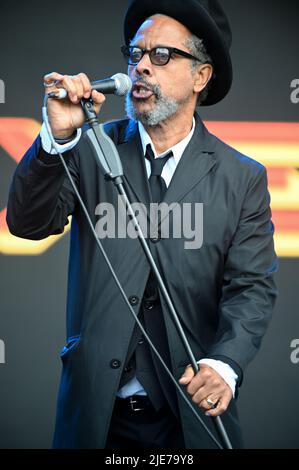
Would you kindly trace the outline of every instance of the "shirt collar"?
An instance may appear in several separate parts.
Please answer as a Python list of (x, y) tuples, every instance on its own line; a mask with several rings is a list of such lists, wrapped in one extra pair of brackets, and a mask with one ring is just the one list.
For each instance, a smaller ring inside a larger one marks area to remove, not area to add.
[(195, 119), (193, 116), (193, 121), (192, 128), (189, 134), (181, 141), (161, 154), (157, 155), (152, 141), (149, 135), (140, 121), (138, 121), (138, 127), (140, 135), (143, 151), (143, 155), (147, 154), (146, 153), (146, 148), (148, 144), (150, 144), (155, 156), (155, 158), (164, 156), (172, 150), (174, 160), (177, 166), (183, 153), (190, 141), (194, 133), (195, 127)]

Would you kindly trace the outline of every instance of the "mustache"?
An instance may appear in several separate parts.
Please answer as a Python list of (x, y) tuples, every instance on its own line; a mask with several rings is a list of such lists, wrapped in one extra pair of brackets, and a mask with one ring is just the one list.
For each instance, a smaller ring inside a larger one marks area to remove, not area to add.
[(161, 98), (162, 96), (161, 90), (160, 86), (156, 84), (154, 85), (148, 82), (145, 78), (140, 76), (141, 77), (136, 77), (132, 84), (132, 88), (130, 94), (132, 97), (132, 91), (137, 83), (140, 84), (142, 84), (155, 95), (157, 99)]

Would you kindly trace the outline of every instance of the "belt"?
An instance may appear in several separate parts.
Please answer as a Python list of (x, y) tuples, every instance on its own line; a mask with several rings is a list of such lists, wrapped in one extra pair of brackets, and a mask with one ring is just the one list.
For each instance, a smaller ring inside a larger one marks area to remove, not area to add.
[(129, 411), (136, 412), (146, 411), (150, 410), (154, 410), (154, 408), (151, 402), (147, 396), (135, 395), (134, 395), (124, 399), (119, 397), (116, 397), (115, 403), (115, 407), (117, 407), (120, 409), (125, 409)]

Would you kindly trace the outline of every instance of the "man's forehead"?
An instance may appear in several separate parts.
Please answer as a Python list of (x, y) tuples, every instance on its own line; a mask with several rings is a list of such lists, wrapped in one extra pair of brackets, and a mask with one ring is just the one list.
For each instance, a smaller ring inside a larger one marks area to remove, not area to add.
[(165, 40), (172, 36), (183, 40), (189, 36), (190, 34), (189, 30), (183, 25), (176, 20), (168, 16), (160, 14), (156, 14), (148, 18), (142, 23), (137, 32), (132, 42), (135, 42), (142, 39), (153, 38), (165, 38)]

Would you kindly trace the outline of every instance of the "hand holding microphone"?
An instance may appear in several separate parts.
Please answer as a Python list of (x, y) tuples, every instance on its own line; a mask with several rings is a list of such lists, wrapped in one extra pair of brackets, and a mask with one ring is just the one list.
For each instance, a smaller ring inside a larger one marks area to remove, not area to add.
[(87, 99), (91, 97), (94, 102), (94, 109), (98, 115), (105, 100), (104, 93), (113, 93), (123, 97), (130, 90), (132, 85), (130, 78), (124, 74), (117, 74), (108, 79), (92, 82), (91, 83), (86, 74), (82, 73), (74, 76), (63, 75), (56, 72), (52, 72), (44, 77), (44, 84), (46, 93), (53, 99), (48, 99), (48, 108), (47, 110), (54, 138), (63, 139), (70, 137), (76, 129), (82, 127), (85, 121), (85, 116), (80, 103), (82, 98)]

